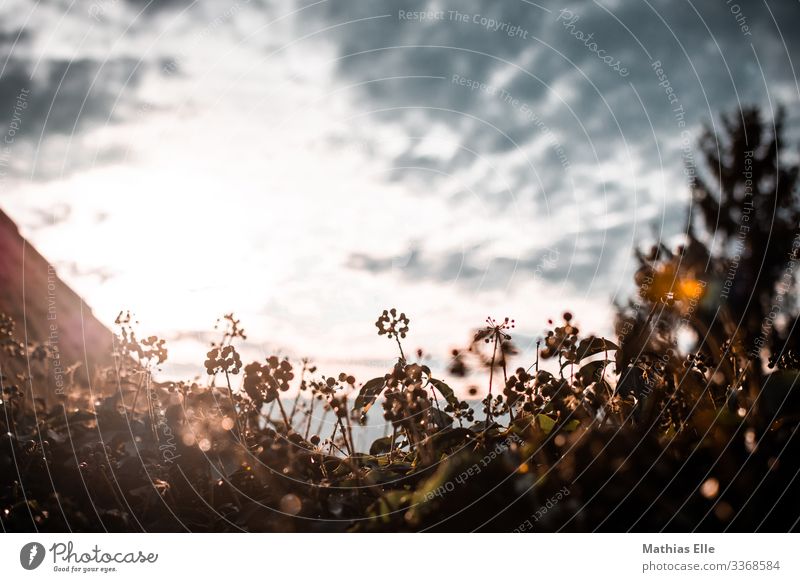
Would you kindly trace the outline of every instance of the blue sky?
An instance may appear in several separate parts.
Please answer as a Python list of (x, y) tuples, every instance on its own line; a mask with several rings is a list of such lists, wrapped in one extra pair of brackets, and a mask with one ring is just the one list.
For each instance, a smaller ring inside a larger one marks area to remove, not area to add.
[(384, 307), (398, 306), (412, 316), (410, 347), (422, 346), (441, 359), (489, 315), (515, 317), (520, 346), (529, 347), (549, 319), (570, 308), (584, 329), (608, 332), (612, 303), (631, 293), (632, 248), (658, 240), (675, 242), (685, 226), (688, 189), (683, 167), (704, 122), (718, 128), (718, 114), (742, 104), (787, 105), (789, 127), (797, 126), (798, 5), (791, 2), (604, 1), (600, 2), (317, 2), (108, 0), (38, 3), (5, 0), (0, 5), (0, 115), (9, 129), (20, 90), (31, 92), (3, 158), (0, 204), (106, 323), (121, 309), (134, 309), (146, 329), (166, 336), (173, 350), (174, 375), (197, 372), (214, 319), (235, 310), (250, 333), (250, 355), (273, 352), (315, 357), (335, 369), (362, 370), (386, 363), (392, 356), (391, 346), (373, 334), (373, 321)]

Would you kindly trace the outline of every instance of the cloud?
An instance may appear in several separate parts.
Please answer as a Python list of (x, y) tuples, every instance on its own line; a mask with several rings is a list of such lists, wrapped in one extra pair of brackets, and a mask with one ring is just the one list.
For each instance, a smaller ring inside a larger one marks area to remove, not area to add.
[(135, 90), (141, 74), (140, 62), (131, 58), (121, 58), (101, 62), (91, 59), (53, 59), (39, 66), (33, 77), (29, 73), (34, 63), (15, 63), (11, 73), (3, 78), (0, 106), (8, 110), (21, 89), (28, 89), (31, 95), (21, 136), (38, 140), (45, 134), (70, 135), (91, 129), (94, 125), (114, 122), (114, 104), (122, 93)]
[[(92, 3), (38, 5), (35, 18), (22, 29), (24, 10), (3, 8), (0, 44), (5, 67), (0, 74), (0, 119), (6, 119), (20, 88), (31, 85), (31, 103), (8, 164), (21, 181), (33, 173), (54, 183), (13, 193), (18, 208), (67, 201), (77, 206), (66, 222), (86, 228), (99, 212), (109, 218), (91, 229), (108, 237), (86, 268), (95, 274), (122, 255), (109, 250), (132, 219), (108, 194), (109, 183), (119, 198), (159, 208), (158, 217), (136, 212), (135, 219), (165, 233), (177, 216), (195, 226), (177, 242), (238, 273), (237, 284), (194, 297), (198, 307), (241, 301), (274, 334), (331, 344), (331, 337), (315, 330), (317, 319), (348, 335), (383, 301), (396, 301), (429, 318), (471, 316), (474, 305), (533, 310), (533, 320), (552, 307), (527, 305), (534, 290), (597, 315), (609, 295), (624, 293), (630, 281), (631, 248), (681, 233), (686, 216), (687, 188), (681, 165), (701, 126), (737, 104), (787, 101), (797, 122), (797, 85), (790, 61), (800, 61), (800, 39), (790, 33), (800, 17), (796, 4), (741, 5), (740, 19), (725, 2), (575, 2), (475, 1), (268, 2), (255, 0), (208, 3), (99, 0)], [(160, 277), (199, 286), (195, 269), (205, 269), (206, 260), (168, 255), (182, 270), (158, 266)], [(242, 257), (229, 255), (201, 233), (216, 231), (221, 216), (237, 225), (230, 235)], [(103, 288), (86, 286), (110, 306), (127, 287), (114, 275)], [(176, 310), (163, 320), (185, 324), (190, 315)], [(612, 57), (630, 72), (622, 77), (601, 55)], [(87, 10), (95, 4), (103, 8), (102, 18), (94, 20)], [(134, 267), (126, 267), (127, 284), (135, 284)], [(62, 251), (43, 232), (38, 240)], [(564, 7), (578, 20), (558, 18)]]
[[(498, 203), (490, 207), (500, 214), (521, 197), (547, 202), (551, 210), (548, 219), (562, 224), (639, 216), (648, 229), (631, 220), (598, 232), (589, 235), (588, 261), (569, 263), (558, 272), (579, 288), (599, 277), (601, 289), (615, 286), (614, 263), (639, 240), (650, 239), (652, 226), (664, 238), (684, 228), (687, 183), (682, 176), (683, 140), (693, 141), (702, 122), (716, 123), (719, 112), (743, 103), (768, 104), (767, 86), (758, 83), (761, 65), (770, 83), (792, 84), (790, 58), (798, 59), (797, 41), (790, 41), (788, 55), (776, 36), (776, 26), (768, 10), (750, 5), (739, 19), (726, 3), (687, 3), (676, 10), (673, 3), (661, 0), (648, 3), (573, 3), (560, 15), (561, 4), (545, 3), (545, 10), (523, 3), (460, 3), (456, 10), (439, 2), (373, 2), (343, 9), (340, 3), (326, 3), (324, 10), (314, 12), (321, 26), (358, 21), (335, 29), (339, 74), (353, 81), (375, 78), (377, 70), (413, 80), (364, 84), (361, 97), (364, 110), (392, 110), (375, 116), (393, 123), (402, 122), (415, 135), (444, 126), (462, 138), (454, 156), (420, 155), (412, 143), (391, 162), (400, 167), (428, 168), (431, 175), (460, 176), (465, 190), (481, 192)], [(490, 268), (500, 274), (530, 269), (535, 261), (495, 255), (476, 263), (473, 257), (455, 251), (435, 256), (426, 252), (423, 240), (415, 250), (415, 260), (403, 273), (407, 277), (449, 280), (458, 272), (464, 281), (481, 276)], [(381, 273), (390, 267), (391, 260), (354, 252), (349, 265)], [(595, 44), (631, 71), (626, 78), (616, 74), (582, 39), (590, 35)], [(584, 217), (575, 201), (575, 187), (584, 191), (581, 200), (603, 201), (609, 207)], [(797, 21), (797, 11), (781, 6), (774, 9), (785, 23)], [(477, 158), (491, 159), (496, 170), (476, 172)], [(620, 187), (612, 197), (598, 185), (611, 179)], [(672, 93), (654, 71), (654, 61), (660, 61)], [(502, 34), (513, 25), (525, 31), (526, 38)], [(425, 20), (404, 18), (402, 11), (427, 13)], [(420, 174), (397, 171), (395, 177), (418, 181)], [(560, 246), (567, 246), (576, 233), (568, 228)], [(498, 23), (499, 33), (481, 24), (486, 18)], [(470, 79), (467, 88), (451, 81), (455, 77)], [(649, 181), (636, 182), (636, 173), (650, 175)], [(569, 28), (567, 16), (578, 18)]]

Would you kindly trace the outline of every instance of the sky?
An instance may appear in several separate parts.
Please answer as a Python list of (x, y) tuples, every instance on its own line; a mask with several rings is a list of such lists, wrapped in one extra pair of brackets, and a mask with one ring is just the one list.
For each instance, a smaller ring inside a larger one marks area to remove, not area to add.
[(704, 126), (720, 130), (720, 113), (748, 104), (761, 105), (768, 114), (785, 104), (790, 137), (796, 135), (799, 89), (793, 63), (800, 60), (800, 6), (795, 2), (646, 0), (581, 2), (297, 1), (0, 0), (0, 129), (5, 128), (0, 160), (0, 205), (101, 319), (110, 325), (121, 309), (135, 311), (144, 331), (166, 337), (171, 353), (167, 374), (179, 377), (199, 373), (217, 316), (235, 311), (249, 334), (245, 353), (254, 357), (276, 353), (316, 359), (332, 372), (383, 369), (395, 355), (393, 345), (375, 334), (374, 320), (384, 308), (397, 307), (411, 316), (408, 349), (424, 348), (443, 367), (451, 347), (465, 344), (487, 316), (515, 318), (515, 342), (527, 355), (550, 319), (569, 309), (584, 331), (610, 333), (613, 305), (632, 293), (633, 250), (659, 240), (673, 245), (685, 229), (689, 196), (686, 168), (695, 162), (695, 144)]

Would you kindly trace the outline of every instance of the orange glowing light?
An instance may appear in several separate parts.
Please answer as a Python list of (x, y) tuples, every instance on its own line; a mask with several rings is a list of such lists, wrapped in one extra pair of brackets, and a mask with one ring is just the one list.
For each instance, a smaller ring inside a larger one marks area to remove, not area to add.
[(678, 283), (678, 293), (680, 297), (689, 300), (698, 299), (703, 295), (704, 286), (701, 282), (693, 279), (681, 279)]

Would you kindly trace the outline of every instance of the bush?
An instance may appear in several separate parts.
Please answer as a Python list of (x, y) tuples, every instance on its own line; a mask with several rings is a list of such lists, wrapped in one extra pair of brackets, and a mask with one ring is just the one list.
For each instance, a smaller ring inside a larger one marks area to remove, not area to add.
[[(235, 344), (245, 337), (238, 320), (226, 315), (222, 336), (207, 354), (208, 383), (156, 382), (152, 372), (168, 358), (164, 341), (154, 337), (138, 339), (129, 315), (119, 317), (118, 366), (95, 374), (93, 392), (74, 385), (55, 404), (36, 397), (36, 384), (29, 378), (4, 379), (0, 424), (0, 516), (5, 531), (650, 531), (795, 530), (797, 513), (793, 505), (800, 449), (795, 438), (800, 411), (796, 388), (797, 369), (786, 367), (764, 377), (758, 390), (742, 389), (754, 361), (733, 343), (726, 343), (718, 354), (643, 351), (631, 356), (626, 345), (641, 338), (619, 336), (618, 341), (582, 336), (570, 313), (545, 336), (532, 365), (511, 370), (513, 320), (487, 320), (466, 349), (454, 351), (451, 368), (462, 377), (475, 365), (486, 368), (486, 396), (475, 409), (426, 365), (408, 361), (401, 342), (409, 331), (409, 318), (393, 309), (384, 311), (376, 323), (379, 332), (395, 342), (399, 356), (385, 375), (360, 383), (347, 372), (325, 377), (308, 361), (294, 362), (275, 356), (243, 366)], [(375, 440), (367, 451), (356, 450), (353, 434), (374, 410), (380, 410), (392, 433)], [(29, 358), (38, 348), (9, 340), (3, 358)], [(694, 297), (672, 297), (659, 306), (679, 314)], [(331, 434), (318, 434), (323, 416), (332, 427)]]

